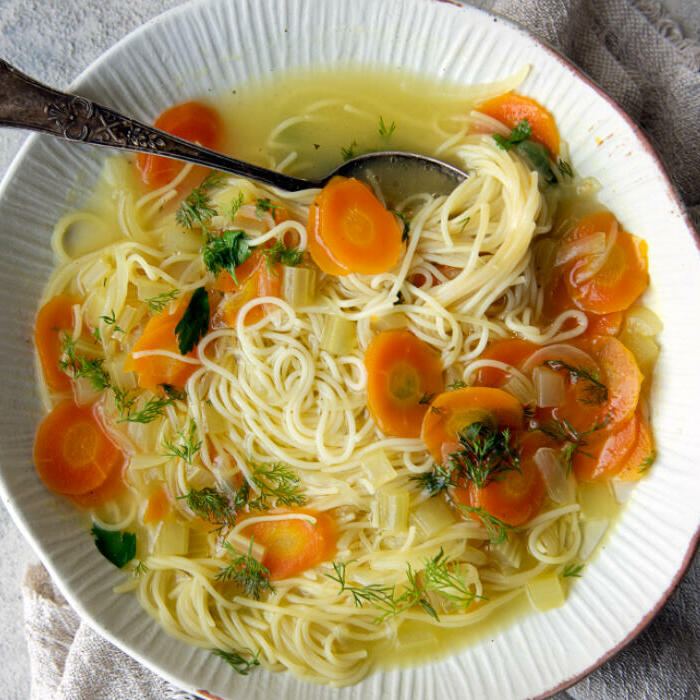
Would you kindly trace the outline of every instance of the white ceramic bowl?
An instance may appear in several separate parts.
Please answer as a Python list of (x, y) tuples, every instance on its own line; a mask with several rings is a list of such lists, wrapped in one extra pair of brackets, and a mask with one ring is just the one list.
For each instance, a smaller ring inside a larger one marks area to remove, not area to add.
[(171, 104), (289, 69), (363, 64), (396, 68), (466, 83), (496, 80), (530, 62), (533, 71), (520, 89), (551, 108), (579, 173), (596, 177), (603, 184), (600, 200), (614, 211), (625, 227), (648, 240), (652, 283), (647, 299), (665, 323), (652, 403), (659, 458), (648, 476), (638, 486), (610, 541), (572, 590), (565, 606), (547, 613), (532, 614), (453, 657), (423, 667), (373, 674), (357, 686), (337, 691), (258, 670), (244, 679), (209, 655), (170, 638), (140, 608), (134, 597), (113, 595), (112, 588), (124, 576), (97, 553), (77, 512), (50, 494), (37, 479), (31, 457), (33, 435), (40, 416), (30, 340), (37, 299), (53, 265), (48, 240), (56, 219), (87, 196), (105, 152), (44, 137), (30, 138), (11, 167), (0, 190), (0, 294), (0, 378), (3, 421), (0, 425), (0, 488), (4, 502), (71, 604), (92, 626), (132, 656), (186, 690), (202, 689), (225, 698), (449, 698), (516, 698), (543, 694), (567, 685), (610, 656), (636, 634), (664, 602), (690, 560), (696, 544), (700, 495), (700, 433), (696, 425), (696, 402), (700, 392), (696, 350), (700, 336), (700, 258), (691, 225), (648, 142), (618, 107), (571, 65), (512, 24), (473, 9), (430, 0), (203, 0), (174, 9), (133, 33), (94, 63), (72, 86), (74, 91), (147, 121)]

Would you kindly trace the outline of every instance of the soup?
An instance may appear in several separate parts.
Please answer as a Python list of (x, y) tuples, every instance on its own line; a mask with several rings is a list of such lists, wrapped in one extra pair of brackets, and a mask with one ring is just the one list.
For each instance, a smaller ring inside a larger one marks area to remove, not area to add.
[(436, 86), (411, 77), (349, 73), (297, 76), (165, 110), (155, 124), (191, 139), (297, 175), (319, 175), (351, 156), (377, 149), (409, 149), (448, 160), (467, 170), (470, 177), (446, 197), (423, 193), (388, 202), (367, 184), (339, 177), (321, 189), (288, 194), (245, 180), (146, 156), (107, 159), (93, 199), (58, 223), (52, 240), (58, 264), (44, 294), (35, 333), (47, 414), (37, 433), (34, 462), (45, 484), (86, 512), (98, 550), (128, 574), (118, 592), (131, 592), (167, 632), (184, 641), (210, 650), (242, 674), (256, 665), (335, 685), (351, 685), (382, 662), (424, 662), (510, 620), (527, 605), (541, 611), (563, 604), (633, 484), (654, 461), (647, 399), (661, 322), (639, 300), (648, 282), (646, 246), (595, 201), (596, 181), (578, 176), (547, 108), (514, 92), (524, 73), (489, 86)]

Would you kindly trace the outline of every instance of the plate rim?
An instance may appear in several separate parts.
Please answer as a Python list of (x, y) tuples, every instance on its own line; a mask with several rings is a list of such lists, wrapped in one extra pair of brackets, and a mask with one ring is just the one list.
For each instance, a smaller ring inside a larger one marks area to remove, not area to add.
[[(640, 146), (652, 160), (656, 171), (666, 187), (668, 199), (680, 215), (683, 227), (695, 244), (695, 249), (700, 255), (700, 232), (696, 229), (688, 210), (662, 159), (643, 130), (634, 120), (596, 81), (564, 54), (534, 34), (529, 28), (505, 16), (454, 0), (409, 0), (417, 4), (433, 5), (439, 3), (463, 12), (472, 12), (508, 26), (542, 49), (561, 64), (576, 80), (586, 84), (624, 120)], [(120, 640), (102, 623), (92, 617), (78, 597), (72, 593), (53, 565), (42, 543), (31, 534), (28, 520), (15, 502), (4, 479), (0, 476), (0, 496), (12, 519), (43, 565), (50, 573), (53, 582), (83, 622), (120, 650), (150, 670), (158, 677), (179, 688), (183, 685), (177, 678), (131, 648), (129, 644)], [(700, 545), (700, 517), (695, 532), (691, 537), (680, 565), (669, 585), (633, 629), (619, 642), (582, 671), (534, 697), (545, 698), (572, 686), (619, 653), (639, 636), (659, 613), (678, 586), (689, 568)], [(87, 65), (66, 87), (65, 91), (74, 92), (82, 82), (89, 79), (91, 72), (106, 62), (126, 44), (162, 21), (218, 0), (189, 0), (154, 16), (125, 34)], [(0, 181), (0, 201), (5, 193), (28, 152), (44, 136), (34, 133), (25, 138)], [(201, 689), (195, 689), (190, 681), (188, 692), (207, 693)], [(381, 669), (372, 673), (382, 673)]]

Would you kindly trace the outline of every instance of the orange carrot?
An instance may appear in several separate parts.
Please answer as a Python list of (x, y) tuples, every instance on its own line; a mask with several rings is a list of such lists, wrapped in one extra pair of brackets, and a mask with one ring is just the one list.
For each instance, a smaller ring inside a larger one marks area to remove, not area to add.
[(159, 522), (165, 519), (168, 515), (170, 511), (170, 499), (167, 490), (163, 484), (152, 492), (149, 497), (144, 511), (143, 518), (143, 523), (150, 523)]
[(442, 461), (442, 447), (444, 443), (456, 441), (460, 432), (474, 422), (482, 422), (488, 424), (516, 429), (522, 428), (523, 420), (523, 410), (518, 400), (508, 393), (500, 389), (487, 387), (469, 387), (442, 393), (433, 399), (429, 411), (425, 413), (421, 431), (421, 438), (432, 456), (438, 462)]
[(35, 345), (39, 358), (44, 380), (50, 391), (55, 392), (61, 392), (68, 391), (71, 387), (71, 381), (67, 374), (61, 370), (59, 364), (62, 351), (62, 332), (72, 334), (74, 323), (72, 307), (77, 301), (68, 295), (59, 295), (53, 297), (40, 308), (36, 318), (34, 334)]
[(280, 508), (268, 511), (267, 515), (307, 515), (315, 518), (314, 524), (307, 519), (294, 518), (266, 521), (253, 524), (243, 529), (246, 537), (253, 537), (255, 543), (262, 545), (265, 549), (262, 563), (270, 572), (270, 579), (274, 581), (295, 576), (333, 557), (335, 553), (338, 533), (336, 521), (327, 513), (304, 508)]
[(650, 466), (654, 459), (655, 454), (654, 447), (653, 435), (649, 424), (638, 408), (636, 413), (638, 424), (638, 428), (636, 438), (632, 447), (625, 457), (623, 465), (620, 471), (616, 474), (616, 478), (627, 481), (640, 479)]
[(44, 419), (38, 429), (34, 446), (34, 461), (38, 474), (48, 488), (58, 493), (75, 496), (88, 493), (103, 484), (110, 473), (123, 463), (124, 456), (120, 449), (110, 440), (96, 416), (93, 405), (78, 406), (71, 400), (63, 400)]
[(574, 475), (579, 482), (594, 482), (615, 476), (625, 464), (627, 456), (633, 448), (637, 435), (639, 421), (636, 414), (630, 418), (608, 430), (598, 431), (585, 438), (585, 446), (575, 452), (572, 462)]
[[(178, 341), (175, 328), (184, 315), (189, 299), (180, 301), (174, 311), (166, 309), (150, 319), (125, 360), (124, 371), (133, 371), (137, 373), (139, 386), (157, 393), (159, 385), (166, 384), (181, 388), (196, 369), (196, 365), (166, 356), (156, 355), (135, 358), (133, 354), (145, 351), (158, 350), (179, 354)], [(191, 358), (196, 356), (196, 347), (186, 355)]]
[(345, 274), (350, 271), (365, 274), (377, 274), (390, 269), (398, 260), (402, 245), (402, 233), (395, 216), (381, 204), (368, 186), (356, 179), (337, 177), (326, 185), (310, 209), (309, 222), (309, 251), (316, 264), (330, 274)]
[(511, 129), (515, 128), (523, 119), (527, 119), (531, 129), (531, 139), (543, 145), (555, 156), (559, 153), (560, 139), (559, 133), (552, 114), (534, 99), (510, 92), (491, 99), (479, 106), (478, 111), (488, 115), (506, 125)]
[(588, 337), (604, 335), (616, 335), (619, 333), (623, 319), (623, 315), (622, 310), (605, 314), (601, 314), (587, 313), (588, 321), (588, 325), (586, 330), (584, 336)]
[(96, 488), (83, 494), (70, 496), (70, 499), (79, 506), (83, 508), (93, 508), (104, 504), (119, 497), (126, 487), (124, 479), (124, 469), (126, 462), (121, 467), (113, 468), (106, 477), (105, 481)]
[[(490, 514), (509, 525), (517, 527), (527, 522), (537, 514), (544, 503), (546, 489), (544, 481), (534, 459), (535, 451), (546, 443), (546, 439), (536, 433), (527, 433), (520, 442), (520, 471), (513, 470), (506, 473), (501, 479), (493, 481), (483, 488), (478, 488), (471, 482), (464, 488), (453, 488), (450, 495), (456, 503), (476, 508), (482, 507)], [(478, 515), (469, 512), (469, 517), (479, 519)]]
[[(216, 110), (199, 102), (191, 101), (166, 109), (154, 122), (155, 127), (179, 137), (216, 150), (221, 147), (223, 128), (222, 120)], [(140, 152), (137, 156), (137, 165), (144, 183), (154, 189), (164, 186), (174, 178), (183, 167), (182, 163), (171, 159)], [(202, 168), (197, 168), (198, 172), (196, 176), (201, 179)]]
[(601, 268), (589, 277), (586, 273), (592, 263), (591, 256), (583, 256), (570, 261), (564, 268), (564, 279), (569, 296), (577, 306), (584, 310), (599, 314), (606, 314), (627, 309), (642, 293), (648, 285), (647, 258), (647, 246), (645, 242), (620, 229), (614, 216), (608, 212), (601, 212), (583, 218), (563, 240), (563, 246), (603, 231), (606, 235), (606, 240), (615, 235), (615, 240)]
[(638, 367), (634, 356), (620, 341), (613, 337), (601, 336), (593, 339), (597, 359), (600, 365), (607, 386), (608, 400), (604, 407), (605, 414), (609, 417), (611, 424), (623, 421), (630, 417), (636, 409), (638, 403), (643, 376)]
[[(518, 368), (539, 346), (529, 341), (517, 338), (510, 338), (496, 341), (487, 347), (479, 359), (487, 359), (502, 362)], [(498, 368), (484, 367), (478, 370), (475, 383), (480, 386), (501, 387), (507, 380), (507, 372)]]
[(385, 434), (400, 437), (416, 437), (420, 435), (422, 421), (429, 407), (428, 403), (432, 395), (443, 390), (442, 368), (439, 356), (431, 347), (407, 330), (392, 330), (380, 333), (373, 338), (365, 351), (365, 364), (368, 373), (367, 388), (369, 410), (378, 426)]

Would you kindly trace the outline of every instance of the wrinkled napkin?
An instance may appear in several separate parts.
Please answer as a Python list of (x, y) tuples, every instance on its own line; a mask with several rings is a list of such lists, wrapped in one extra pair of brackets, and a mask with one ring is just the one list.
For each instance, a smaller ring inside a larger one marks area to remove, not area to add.
[[(477, 0), (473, 3), (518, 22), (578, 64), (641, 125), (660, 154), (696, 226), (700, 223), (700, 43), (683, 37), (677, 25), (665, 15), (658, 0)], [(28, 569), (23, 588), (25, 622), (31, 665), (31, 700), (130, 700), (192, 699), (190, 695), (173, 687), (110, 644), (78, 619), (39, 564)], [(678, 589), (651, 625), (624, 651), (557, 698), (563, 700), (642, 698), (700, 698), (700, 600), (697, 594), (700, 572), (697, 559)]]

